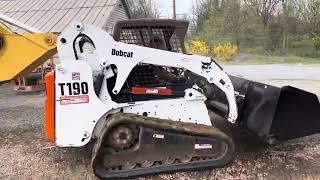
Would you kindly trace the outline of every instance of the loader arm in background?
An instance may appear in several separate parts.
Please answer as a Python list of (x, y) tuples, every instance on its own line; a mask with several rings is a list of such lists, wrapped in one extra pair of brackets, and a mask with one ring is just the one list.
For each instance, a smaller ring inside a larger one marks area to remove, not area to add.
[[(11, 80), (24, 75), (30, 72), (42, 64), (49, 59), (55, 54), (57, 53), (56, 43), (57, 35), (50, 33), (37, 33), (39, 32), (31, 33), (27, 33), (22, 35), (12, 32), (6, 27), (4, 23), (0, 23), (0, 28), (0, 83)], [(0, 19), (3, 20), (3, 19), (1, 14)]]

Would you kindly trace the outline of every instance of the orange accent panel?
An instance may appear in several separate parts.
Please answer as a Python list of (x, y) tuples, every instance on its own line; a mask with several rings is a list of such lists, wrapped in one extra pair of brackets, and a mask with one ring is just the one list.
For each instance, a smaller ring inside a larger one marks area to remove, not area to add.
[(159, 95), (164, 95), (168, 96), (173, 95), (173, 93), (171, 89), (161, 88), (147, 88), (133, 87), (131, 91), (132, 94), (142, 94)]
[(56, 141), (55, 140), (55, 89), (54, 84), (55, 82), (54, 71), (52, 71), (45, 76), (46, 86), (46, 93), (47, 93), (45, 101), (45, 135), (48, 140), (52, 142)]

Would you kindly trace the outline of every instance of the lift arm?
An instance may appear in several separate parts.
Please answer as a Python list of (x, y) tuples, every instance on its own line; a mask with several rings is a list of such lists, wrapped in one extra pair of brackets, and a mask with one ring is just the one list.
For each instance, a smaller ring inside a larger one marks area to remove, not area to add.
[[(43, 33), (33, 28), (23, 24), (6, 16), (0, 14), (0, 78), (0, 82), (8, 81), (24, 75), (30, 72), (42, 64), (53, 56), (57, 53), (56, 47), (56, 43), (57, 35), (50, 33)], [(23, 35), (12, 32), (4, 23), (4, 22), (8, 23), (28, 31), (29, 32)]]

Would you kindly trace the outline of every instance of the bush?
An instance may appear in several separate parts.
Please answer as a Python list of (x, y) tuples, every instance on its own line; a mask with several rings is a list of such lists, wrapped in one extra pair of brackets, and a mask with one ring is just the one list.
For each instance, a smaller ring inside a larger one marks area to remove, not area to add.
[(189, 52), (193, 54), (201, 55), (206, 56), (208, 55), (209, 49), (207, 46), (206, 42), (199, 40), (193, 40), (188, 43), (187, 44), (187, 48), (188, 52)]
[(215, 57), (219, 60), (224, 60), (231, 61), (234, 56), (236, 55), (238, 50), (237, 46), (233, 45), (229, 42), (228, 43), (222, 44), (220, 44), (212, 48), (212, 51)]

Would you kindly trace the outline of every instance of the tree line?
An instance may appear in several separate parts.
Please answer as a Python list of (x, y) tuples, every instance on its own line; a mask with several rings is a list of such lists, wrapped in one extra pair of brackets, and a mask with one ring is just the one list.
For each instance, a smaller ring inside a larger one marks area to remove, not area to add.
[(211, 48), (218, 44), (223, 43), (230, 42), (236, 45), (241, 52), (245, 52), (263, 54), (291, 55), (314, 57), (320, 57), (320, 0), (197, 0), (193, 9), (195, 17), (192, 20), (191, 38), (205, 41)]

